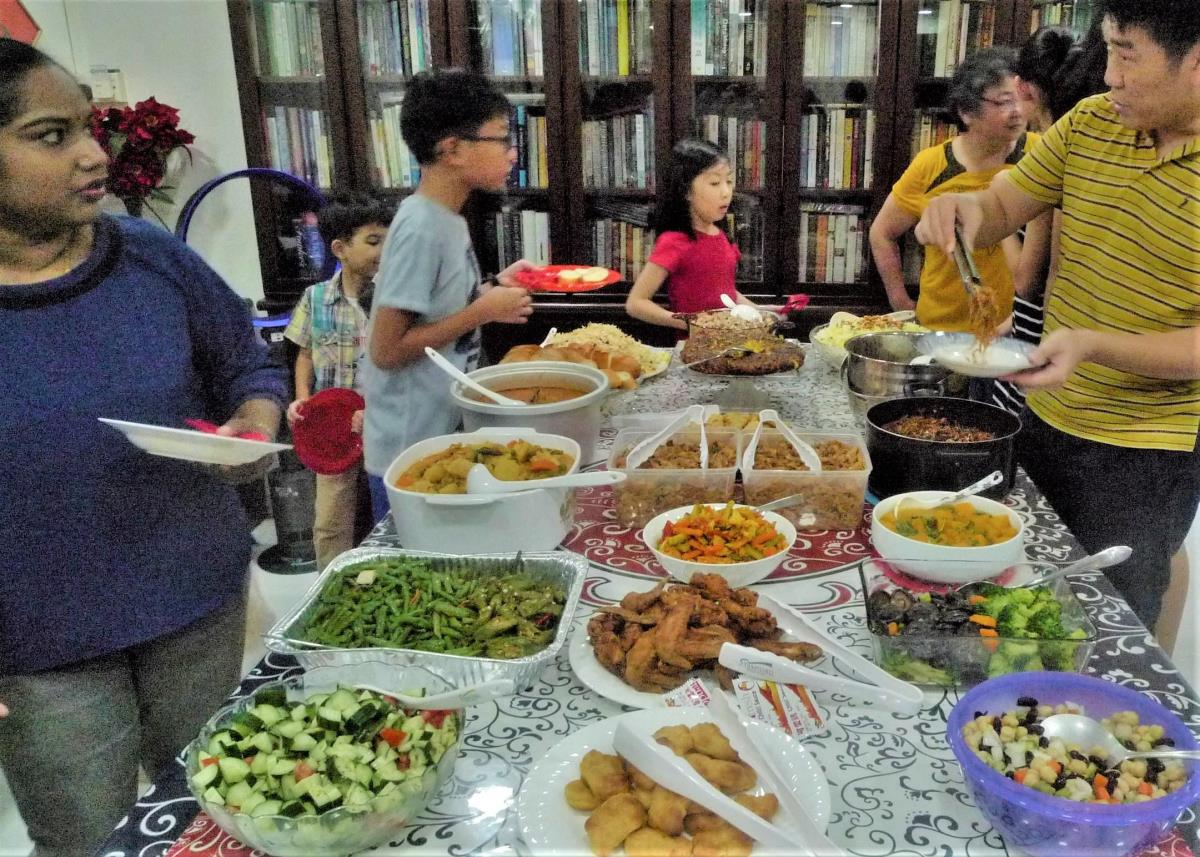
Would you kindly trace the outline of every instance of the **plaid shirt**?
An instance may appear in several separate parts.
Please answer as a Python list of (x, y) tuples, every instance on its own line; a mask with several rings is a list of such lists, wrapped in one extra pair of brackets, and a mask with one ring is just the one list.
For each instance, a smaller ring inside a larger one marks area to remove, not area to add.
[(356, 302), (345, 295), (341, 288), (341, 271), (330, 280), (308, 287), (295, 308), (290, 322), (283, 335), (301, 348), (311, 350), (315, 378), (312, 393), (332, 387), (358, 388), (358, 367), (365, 354), (367, 317)]

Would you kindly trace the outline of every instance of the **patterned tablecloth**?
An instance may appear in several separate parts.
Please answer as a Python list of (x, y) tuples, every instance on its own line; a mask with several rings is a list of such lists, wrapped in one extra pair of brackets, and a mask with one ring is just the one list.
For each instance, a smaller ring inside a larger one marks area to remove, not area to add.
[[(823, 767), (833, 797), (829, 834), (850, 855), (1007, 855), (1006, 845), (976, 808), (945, 739), (945, 721), (958, 695), (952, 692), (927, 693), (924, 711), (912, 717), (846, 704), (830, 694), (818, 695), (830, 715), (831, 729), (804, 742)], [(587, 689), (572, 673), (565, 650), (530, 689), (496, 703), (472, 709), (452, 782), (404, 837), (377, 854), (526, 854), (513, 804), (531, 763), (581, 727), (627, 710)], [(813, 360), (798, 373), (746, 383), (710, 378), (677, 367), (636, 391), (610, 397), (607, 416), (675, 410), (690, 402), (763, 405), (762, 397), (798, 428), (825, 431), (856, 430), (835, 373)], [(760, 586), (772, 595), (803, 610), (837, 638), (869, 653), (855, 561), (871, 554), (865, 528), (803, 535), (782, 567)], [(1077, 578), (1073, 588), (1100, 632), (1087, 672), (1148, 693), (1200, 732), (1200, 700), (1103, 576)], [(166, 853), (230, 857), (252, 853), (227, 837), (202, 814), (188, 792), (180, 766), (151, 787), (98, 853), (107, 857), (157, 857)], [(592, 565), (579, 615), (635, 591), (647, 590), (664, 574), (634, 533), (616, 523), (607, 489), (580, 490), (577, 522), (563, 548), (586, 555)], [(1080, 557), (1080, 548), (1023, 473), (1007, 501), (1029, 522), (1029, 557), (1057, 562)], [(257, 685), (298, 669), (291, 658), (270, 654), (247, 676), (235, 695), (249, 694)], [(1198, 842), (1195, 812), (1182, 817), (1176, 834), (1158, 846), (1157, 853), (1189, 857)], [(383, 522), (365, 544), (397, 545), (390, 522)], [(610, 447), (614, 433), (610, 426), (602, 435), (601, 449)]]

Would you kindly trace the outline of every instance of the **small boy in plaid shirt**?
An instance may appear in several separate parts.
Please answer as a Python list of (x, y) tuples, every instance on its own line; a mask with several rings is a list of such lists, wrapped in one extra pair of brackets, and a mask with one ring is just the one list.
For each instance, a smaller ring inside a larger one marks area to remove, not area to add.
[[(319, 211), (320, 235), (340, 264), (340, 270), (331, 280), (310, 286), (299, 301), (284, 335), (301, 349), (295, 365), (295, 398), (286, 413), (289, 426), (303, 419), (303, 404), (315, 393), (331, 387), (359, 388), (359, 368), (366, 344), (367, 310), (361, 303), (379, 266), (382, 247), (393, 212), (381, 201), (365, 195), (338, 195)], [(361, 462), (341, 474), (316, 476), (314, 543), (318, 568), (323, 570), (334, 557), (354, 546), (359, 492), (366, 492)], [(353, 431), (362, 432), (363, 411), (353, 414)]]

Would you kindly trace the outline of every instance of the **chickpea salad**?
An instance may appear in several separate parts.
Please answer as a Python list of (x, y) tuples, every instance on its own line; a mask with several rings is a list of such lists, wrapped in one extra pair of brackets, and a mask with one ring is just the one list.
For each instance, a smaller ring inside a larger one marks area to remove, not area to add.
[[(975, 712), (975, 717), (963, 727), (963, 737), (968, 747), (991, 768), (1018, 783), (1046, 794), (1081, 802), (1104, 804), (1132, 804), (1160, 798), (1180, 788), (1186, 781), (1184, 766), (1176, 760), (1166, 762), (1156, 759), (1125, 760), (1113, 769), (1107, 764), (1105, 751), (1098, 747), (1087, 748), (1044, 736), (1040, 722), (1053, 714), (1084, 713), (1082, 706), (1068, 702), (1054, 706), (1039, 703), (1033, 697), (1020, 697), (1016, 708), (1001, 715)], [(1130, 751), (1143, 751), (1174, 744), (1160, 725), (1142, 724), (1134, 711), (1122, 711), (1102, 720), (1103, 725)]]

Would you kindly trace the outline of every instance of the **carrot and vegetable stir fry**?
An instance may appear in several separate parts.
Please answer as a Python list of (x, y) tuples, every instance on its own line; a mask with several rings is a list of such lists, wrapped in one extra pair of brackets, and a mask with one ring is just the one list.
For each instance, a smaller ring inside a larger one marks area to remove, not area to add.
[(657, 550), (669, 556), (702, 563), (725, 564), (752, 561), (780, 552), (787, 547), (786, 540), (760, 512), (744, 507), (738, 508), (731, 502), (720, 508), (696, 505), (691, 512), (674, 522), (667, 522)]

